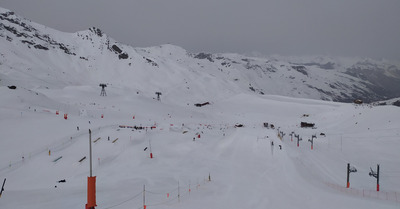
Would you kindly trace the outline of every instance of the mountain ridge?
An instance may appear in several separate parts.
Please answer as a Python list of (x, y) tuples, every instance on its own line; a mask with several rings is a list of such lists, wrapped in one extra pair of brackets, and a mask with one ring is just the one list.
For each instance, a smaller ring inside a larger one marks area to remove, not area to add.
[[(351, 102), (356, 99), (360, 99), (366, 102), (373, 102), (400, 97), (400, 71), (398, 66), (385, 61), (366, 59), (343, 58), (316, 56), (307, 58), (297, 57), (252, 57), (230, 53), (191, 53), (180, 47), (169, 44), (145, 48), (137, 48), (117, 42), (99, 29), (94, 27), (74, 33), (67, 33), (55, 30), (30, 21), (17, 15), (11, 11), (0, 8), (0, 45), (2, 49), (0, 56), (0, 86), (13, 85), (22, 86), (28, 89), (45, 88), (63, 88), (70, 85), (97, 85), (101, 83), (107, 83), (119, 88), (127, 88), (134, 92), (140, 92), (149, 97), (153, 97), (155, 91), (161, 91), (168, 100), (168, 94), (180, 94), (183, 100), (170, 102), (192, 103), (199, 100), (212, 100), (219, 99), (213, 93), (216, 89), (226, 92), (227, 96), (240, 93), (268, 94), (342, 102)], [(206, 90), (199, 86), (207, 86)]]

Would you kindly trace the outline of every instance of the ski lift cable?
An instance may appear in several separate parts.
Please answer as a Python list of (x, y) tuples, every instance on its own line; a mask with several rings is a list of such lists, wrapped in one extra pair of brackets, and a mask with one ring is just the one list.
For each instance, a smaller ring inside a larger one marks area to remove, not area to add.
[[(330, 134), (328, 135), (350, 135), (359, 134), (359, 132), (353, 132), (349, 133), (351, 132), (343, 133), (344, 132), (340, 133), (341, 132), (331, 133), (327, 132), (325, 132)], [(396, 130), (400, 130), (400, 128), (383, 128), (381, 129), (371, 129), (368, 131), (381, 131)]]
[[(162, 202), (151, 204), (146, 205), (148, 206), (152, 206), (163, 205), (173, 201), (177, 199), (178, 199), (178, 195), (174, 196), (176, 197), (171, 198), (168, 200)], [(182, 197), (181, 195), (180, 197)]]
[(391, 177), (396, 178), (400, 177), (400, 174), (396, 175), (390, 174), (383, 174), (380, 176), (385, 177)]
[(108, 209), (116, 207), (121, 205), (138, 197), (142, 195), (143, 194), (142, 190), (141, 192), (128, 199), (114, 205), (104, 208), (104, 209)]
[(165, 192), (157, 192), (146, 190), (146, 193), (148, 193), (156, 195), (165, 195), (167, 193), (171, 193), (178, 190), (178, 188), (175, 188), (175, 189)]
[[(33, 157), (46, 152), (50, 149), (53, 152), (55, 152), (63, 150), (69, 146), (70, 146), (80, 137), (81, 137), (88, 134), (86, 133), (79, 133), (66, 137), (64, 137), (55, 141), (50, 144), (41, 147), (30, 152), (29, 157)], [(106, 125), (108, 126), (99, 127), (95, 129), (93, 129), (93, 133), (98, 133), (100, 129), (109, 128), (115, 127), (117, 125)], [(19, 163), (22, 163), (23, 161), (22, 159), (18, 159), (20, 160), (13, 161), (12, 165), (15, 165)], [(0, 172), (1, 172), (9, 168), (9, 165), (5, 165), (4, 167), (0, 167)], [(70, 137), (73, 137), (72, 142)]]

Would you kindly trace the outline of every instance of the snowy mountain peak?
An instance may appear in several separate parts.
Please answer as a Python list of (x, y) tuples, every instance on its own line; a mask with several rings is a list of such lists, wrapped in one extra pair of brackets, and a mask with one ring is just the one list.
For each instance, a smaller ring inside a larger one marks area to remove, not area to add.
[[(0, 85), (19, 85), (29, 89), (38, 87), (57, 88), (73, 85), (97, 84), (101, 82), (106, 82), (122, 88), (128, 88), (135, 92), (145, 92), (149, 97), (153, 97), (154, 92), (164, 90), (168, 99), (168, 94), (179, 94), (183, 104), (199, 100), (214, 100), (221, 96), (214, 91), (217, 89), (228, 94), (248, 93), (281, 95), (295, 97), (350, 102), (356, 99), (361, 99), (368, 102), (400, 97), (400, 71), (398, 66), (387, 62), (368, 59), (342, 58), (322, 56), (296, 57), (283, 57), (279, 56), (265, 57), (251, 57), (237, 54), (190, 53), (181, 47), (168, 44), (145, 48), (136, 48), (118, 42), (105, 34), (101, 29), (94, 27), (74, 33), (64, 33), (27, 20), (6, 9), (0, 9), (0, 46), (2, 50), (0, 58), (1, 78)], [(28, 80), (31, 82), (19, 82)]]
[[(4, 13), (4, 16), (7, 15), (7, 13), (12, 13), (10, 10), (3, 8), (0, 7), (0, 15), (3, 15)], [(11, 14), (9, 14), (9, 15), (13, 15)]]

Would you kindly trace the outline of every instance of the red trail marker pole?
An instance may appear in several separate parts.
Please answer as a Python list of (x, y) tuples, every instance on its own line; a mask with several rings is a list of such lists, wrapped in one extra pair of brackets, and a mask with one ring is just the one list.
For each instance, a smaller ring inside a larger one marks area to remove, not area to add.
[(89, 128), (89, 147), (90, 165), (90, 177), (89, 175), (88, 179), (87, 200), (87, 204), (85, 205), (85, 209), (95, 209), (96, 205), (96, 176), (92, 176), (92, 159), (91, 136), (91, 131)]
[(4, 190), (4, 186), (6, 181), (6, 177), (3, 182), (2, 186), (0, 190), (0, 198)]
[(357, 172), (357, 169), (354, 167), (350, 167), (350, 163), (348, 163), (347, 166), (347, 183), (346, 188), (349, 188), (350, 186), (349, 177), (350, 179), (350, 173), (353, 172)]
[(151, 143), (149, 139), (149, 148), (150, 154), (150, 158), (154, 158), (153, 157), (151, 146)]
[(377, 179), (377, 191), (380, 191), (379, 180), (379, 174), (380, 166), (381, 165), (377, 164), (377, 170), (375, 173), (372, 169), (371, 167), (370, 170), (371, 168), (371, 173), (370, 171), (369, 175)]

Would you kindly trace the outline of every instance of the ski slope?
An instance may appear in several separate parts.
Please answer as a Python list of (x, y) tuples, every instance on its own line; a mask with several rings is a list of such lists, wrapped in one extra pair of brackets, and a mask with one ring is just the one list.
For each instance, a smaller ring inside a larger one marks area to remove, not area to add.
[[(400, 208), (400, 108), (392, 106), (367, 106), (265, 95), (236, 94), (229, 97), (223, 96), (223, 92), (213, 92), (222, 99), (216, 99), (209, 105), (197, 108), (192, 104), (179, 104), (180, 98), (174, 98), (173, 94), (162, 96), (161, 101), (135, 93), (127, 94), (130, 89), (107, 88), (107, 97), (99, 97), (99, 86), (70, 86), (60, 89), (37, 89), (33, 91), (20, 88), (13, 90), (0, 86), (0, 104), (0, 180), (7, 178), (4, 192), (0, 199), (0, 209), (19, 208), (41, 209), (60, 208), (84, 208), (86, 203), (86, 189), (89, 172), (89, 129), (92, 129), (93, 175), (97, 177), (96, 189), (97, 209), (143, 208), (143, 192), (147, 208), (228, 208), (232, 209), (253, 208)], [(371, 166), (375, 171), (378, 163), (381, 167), (380, 191), (376, 192), (376, 179), (368, 175)], [(346, 188), (346, 168), (348, 162), (359, 170), (350, 176), (350, 188)], [(316, 123), (316, 129), (299, 128), (302, 121)], [(288, 136), (292, 131), (302, 137), (298, 148), (295, 140)], [(308, 140), (313, 134), (317, 135), (312, 151)], [(146, 130), (133, 130), (127, 126), (150, 127)], [(262, 127), (265, 122), (275, 125), (275, 129)], [(282, 140), (278, 137), (278, 129), (285, 133)], [(65, 178), (66, 183), (57, 183)], [(245, 127), (234, 127), (241, 123)]]

